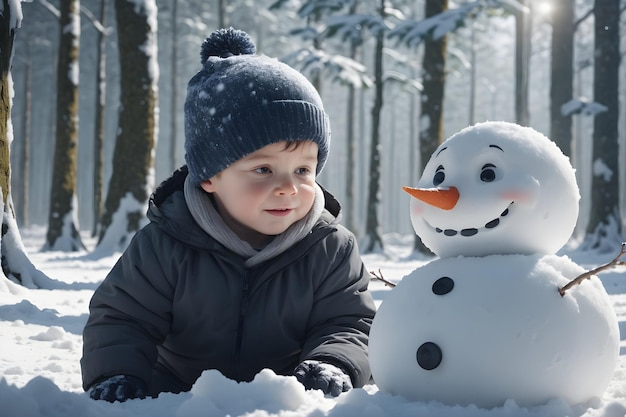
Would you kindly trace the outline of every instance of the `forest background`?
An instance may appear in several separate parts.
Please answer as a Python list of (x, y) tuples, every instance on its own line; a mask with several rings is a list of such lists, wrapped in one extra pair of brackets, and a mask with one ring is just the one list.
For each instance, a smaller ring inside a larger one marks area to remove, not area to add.
[[(250, 33), (259, 52), (283, 60), (306, 74), (319, 90), (331, 119), (333, 134), (330, 158), (318, 181), (343, 201), (344, 223), (359, 237), (363, 252), (381, 251), (383, 233), (412, 233), (408, 211), (409, 198), (401, 190), (401, 185), (414, 185), (436, 145), (463, 127), (485, 120), (505, 120), (531, 126), (557, 142), (575, 166), (582, 197), (579, 222), (574, 238), (590, 248), (613, 253), (626, 223), (626, 163), (626, 125), (625, 98), (626, 67), (621, 65), (625, 2), (618, 0), (349, 1), (103, 0), (34, 0), (22, 3), (23, 19), (14, 39), (11, 73), (13, 83), (11, 161), (13, 211), (19, 226), (48, 225), (45, 249), (81, 251), (80, 230), (88, 230), (110, 249), (120, 250), (143, 223), (149, 192), (184, 162), (183, 107), (187, 82), (200, 67), (199, 49), (204, 38), (217, 28), (232, 26)], [(416, 237), (415, 249), (425, 250)], [(118, 234), (107, 239), (107, 229)]]

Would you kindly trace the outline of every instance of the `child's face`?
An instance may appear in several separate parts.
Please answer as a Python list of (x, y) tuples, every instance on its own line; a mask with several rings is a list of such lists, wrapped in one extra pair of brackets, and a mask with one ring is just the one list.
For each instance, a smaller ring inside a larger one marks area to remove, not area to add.
[(237, 161), (210, 179), (200, 184), (205, 191), (214, 194), (218, 210), (225, 221), (241, 239), (256, 247), (264, 245), (270, 236), (282, 233), (291, 225), (306, 216), (313, 204), (315, 197), (315, 176), (317, 163), (318, 147), (316, 143), (309, 141), (301, 141), (286, 148), (286, 142), (280, 142), (266, 146)]

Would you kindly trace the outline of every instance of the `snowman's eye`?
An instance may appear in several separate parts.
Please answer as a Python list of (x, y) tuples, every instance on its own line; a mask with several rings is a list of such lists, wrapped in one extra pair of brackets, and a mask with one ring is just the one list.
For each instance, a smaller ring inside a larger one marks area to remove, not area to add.
[(433, 178), (433, 185), (436, 186), (440, 185), (445, 179), (445, 175), (443, 166), (440, 165), (437, 169), (435, 174)]
[(491, 164), (485, 164), (482, 168), (480, 175), (480, 180), (483, 182), (492, 182), (496, 180), (496, 176), (495, 165)]

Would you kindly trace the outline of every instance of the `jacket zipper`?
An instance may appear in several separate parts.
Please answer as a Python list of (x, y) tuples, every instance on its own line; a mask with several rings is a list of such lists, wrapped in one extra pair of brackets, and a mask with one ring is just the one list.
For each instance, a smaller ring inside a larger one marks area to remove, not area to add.
[(241, 357), (242, 353), (243, 331), (244, 324), (248, 306), (249, 298), (249, 279), (248, 274), (244, 274), (242, 282), (242, 294), (240, 306), (240, 310), (236, 337), (235, 354), (235, 363), (237, 379), (240, 380), (241, 378)]

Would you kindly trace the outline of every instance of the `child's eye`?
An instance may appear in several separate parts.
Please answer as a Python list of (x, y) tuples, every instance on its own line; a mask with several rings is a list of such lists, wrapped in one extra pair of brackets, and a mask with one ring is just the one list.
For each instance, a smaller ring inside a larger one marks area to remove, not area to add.
[(267, 167), (259, 167), (254, 170), (255, 173), (260, 174), (267, 174), (271, 173), (271, 170)]
[(309, 168), (305, 167), (301, 167), (296, 170), (296, 173), (299, 175), (306, 175), (310, 173), (312, 171)]

